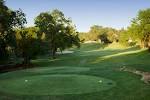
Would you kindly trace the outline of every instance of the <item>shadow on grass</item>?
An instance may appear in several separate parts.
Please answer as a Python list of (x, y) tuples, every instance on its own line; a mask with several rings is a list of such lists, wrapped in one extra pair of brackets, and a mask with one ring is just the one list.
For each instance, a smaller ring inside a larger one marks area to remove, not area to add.
[[(118, 65), (123, 65), (125, 64), (126, 66), (126, 60), (128, 60), (128, 57), (122, 59), (122, 56), (123, 58), (126, 54), (126, 56), (130, 54), (134, 54), (135, 53), (135, 55), (139, 53), (136, 53), (137, 52), (141, 53), (140, 49), (138, 48), (140, 47), (131, 47), (133, 48), (121, 49), (103, 49), (97, 50), (97, 51), (92, 49), (91, 52), (81, 52), (83, 53), (79, 52), (81, 51), (70, 54), (66, 54), (60, 55), (59, 56), (58, 58), (53, 60), (54, 59), (44, 58), (44, 57), (40, 59), (34, 60), (33, 63), (38, 67), (56, 67), (54, 66), (58, 67), (61, 66), (78, 67), (86, 67), (99, 66), (101, 65), (105, 67), (105, 66), (109, 66), (117, 64)], [(134, 59), (130, 60), (132, 61)], [(132, 58), (134, 57), (130, 57)]]
[(125, 66), (130, 67), (137, 68), (135, 69), (142, 70), (149, 70), (150, 72), (150, 66), (149, 68), (150, 63), (149, 58), (150, 60), (150, 52), (149, 54), (148, 50), (144, 50), (144, 49), (142, 50), (130, 49), (128, 50), (123, 50), (123, 52), (121, 52), (121, 51), (115, 54), (114, 52), (114, 54), (105, 56), (99, 57), (93, 60), (90, 64), (97, 65), (104, 65), (112, 67), (112, 66), (119, 67)]

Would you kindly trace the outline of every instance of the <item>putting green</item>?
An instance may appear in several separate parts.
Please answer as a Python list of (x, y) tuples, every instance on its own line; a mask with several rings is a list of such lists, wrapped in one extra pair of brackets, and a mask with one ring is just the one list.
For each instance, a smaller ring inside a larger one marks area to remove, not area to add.
[[(67, 74), (53, 74), (51, 75), (37, 75), (20, 77), (10, 78), (10, 77), (7, 79), (1, 79), (0, 77), (0, 92), (12, 94), (17, 95), (55, 95), (72, 94), (79, 94), (88, 93), (97, 92), (110, 89), (116, 85), (114, 81), (107, 79), (99, 77), (86, 75)], [(7, 75), (6, 73), (5, 75)]]

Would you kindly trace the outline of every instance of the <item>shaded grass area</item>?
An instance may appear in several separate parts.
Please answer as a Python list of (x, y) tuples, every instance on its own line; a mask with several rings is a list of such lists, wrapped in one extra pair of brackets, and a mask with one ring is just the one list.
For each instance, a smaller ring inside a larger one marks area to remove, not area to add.
[[(137, 47), (130, 48), (120, 49), (105, 48), (98, 44), (83, 44), (80, 49), (74, 49), (76, 53), (61, 55), (59, 55), (57, 59), (53, 60), (46, 57), (40, 58), (42, 59), (33, 60), (33, 63), (37, 66), (37, 70), (41, 68), (45, 68), (62, 67), (66, 66), (69, 67), (81, 67), (90, 68), (90, 70), (80, 72), (76, 72), (77, 75), (90, 75), (99, 77), (103, 77), (114, 81), (116, 82), (116, 87), (109, 89), (109, 90), (91, 93), (79, 94), (72, 94), (58, 95), (54, 95), (38, 96), (40, 95), (32, 96), (17, 96), (10, 94), (1, 93), (0, 95), (0, 99), (5, 100), (150, 100), (150, 86), (145, 84), (141, 81), (140, 80), (140, 76), (135, 75), (131, 73), (126, 72), (122, 72), (118, 70), (116, 70), (123, 66), (124, 66), (144, 71), (150, 71), (150, 66), (149, 68), (150, 63), (149, 58), (150, 60), (150, 53), (146, 50), (141, 50)], [(19, 72), (15, 73), (13, 77), (17, 78), (20, 73), (24, 76), (38, 75), (40, 74), (45, 75), (54, 74), (58, 74), (62, 72), (56, 71), (50, 71), (50, 73), (37, 73), (33, 72), (23, 73)], [(8, 78), (13, 75), (9, 74), (4, 77), (1, 75), (0, 79), (3, 80)], [(69, 74), (71, 73), (65, 72), (62, 74)], [(7, 81), (10, 82), (11, 84), (11, 81)], [(75, 72), (70, 72), (73, 73)]]

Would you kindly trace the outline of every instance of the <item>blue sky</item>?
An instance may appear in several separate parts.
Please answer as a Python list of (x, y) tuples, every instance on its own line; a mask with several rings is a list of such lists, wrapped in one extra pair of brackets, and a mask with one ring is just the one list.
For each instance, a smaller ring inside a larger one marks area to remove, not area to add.
[(15, 10), (21, 8), (26, 15), (28, 23), (27, 26), (33, 26), (34, 24), (34, 19), (40, 12), (49, 11), (50, 11), (54, 9), (58, 9), (62, 11), (66, 15), (64, 16), (71, 17), (73, 21), (73, 23), (77, 26), (77, 30), (81, 32), (85, 32), (89, 30), (90, 26), (95, 25), (101, 25), (107, 27), (111, 27), (119, 29), (124, 27), (125, 29), (130, 23), (131, 19), (135, 17), (140, 9), (143, 9), (150, 8), (150, 0), (6, 0), (6, 5), (11, 8)]

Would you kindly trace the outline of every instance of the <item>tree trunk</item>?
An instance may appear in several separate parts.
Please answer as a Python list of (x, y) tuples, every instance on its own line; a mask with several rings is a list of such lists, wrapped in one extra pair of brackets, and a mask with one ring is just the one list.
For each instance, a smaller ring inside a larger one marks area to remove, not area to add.
[(55, 59), (56, 59), (56, 54), (57, 48), (54, 48), (52, 51), (52, 58)]
[(7, 60), (8, 58), (8, 54), (5, 48), (7, 47), (3, 44), (1, 45), (0, 43), (0, 60)]
[(29, 65), (30, 63), (30, 58), (26, 56), (22, 59), (24, 59), (23, 62), (24, 65)]
[(149, 38), (148, 46), (149, 52), (150, 50), (150, 40)]
[(140, 45), (141, 48), (145, 48), (145, 44), (143, 39), (142, 38)]

